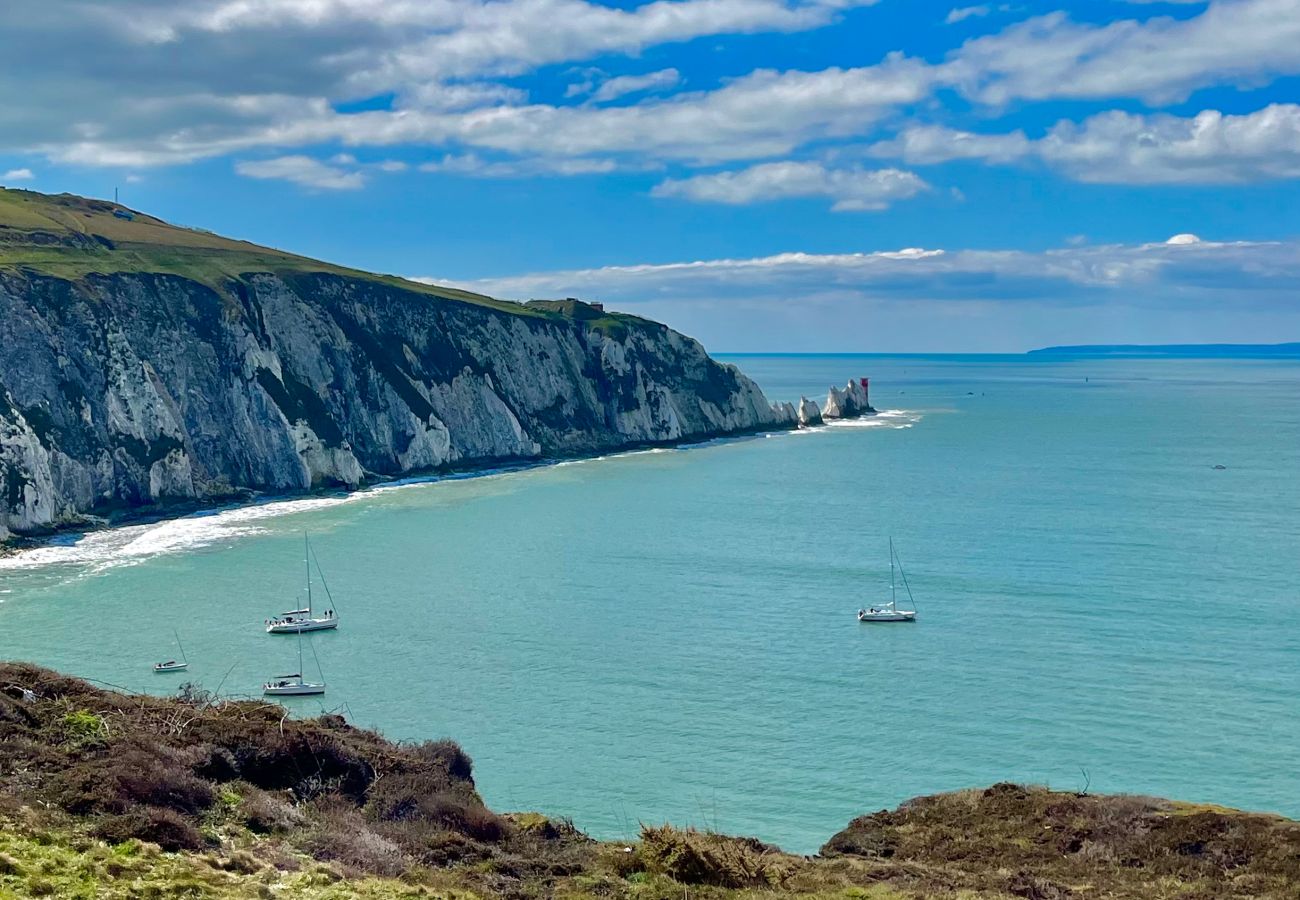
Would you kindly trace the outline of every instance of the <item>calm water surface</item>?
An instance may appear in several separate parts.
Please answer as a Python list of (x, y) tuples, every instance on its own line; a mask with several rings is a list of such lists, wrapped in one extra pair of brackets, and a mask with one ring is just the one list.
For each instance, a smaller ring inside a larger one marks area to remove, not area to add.
[[(852, 817), (918, 794), (1015, 778), (1071, 788), (1141, 792), (1300, 814), (1300, 363), (1269, 361), (1038, 361), (1020, 357), (733, 357), (773, 398), (824, 397), (827, 384), (869, 374), (881, 419), (831, 428), (236, 510), (108, 532), (0, 562), (0, 653), (135, 689), (166, 691), (180, 676), (153, 676), (148, 664), (174, 654), (174, 625), (192, 662), (190, 677), (225, 693), (254, 694), (267, 676), (296, 667), (295, 640), (264, 635), (263, 618), (295, 604), (302, 586), (301, 533), (310, 530), (344, 626), (310, 640), (330, 687), (326, 699), (293, 701), (302, 713), (339, 709), (397, 739), (455, 737), (474, 758), (480, 789), (491, 806), (566, 815), (601, 838), (634, 835), (638, 822), (677, 821), (755, 835), (810, 852)], [(859, 626), (853, 612), (887, 593), (890, 534), (906, 567), (922, 620), (911, 626)]]

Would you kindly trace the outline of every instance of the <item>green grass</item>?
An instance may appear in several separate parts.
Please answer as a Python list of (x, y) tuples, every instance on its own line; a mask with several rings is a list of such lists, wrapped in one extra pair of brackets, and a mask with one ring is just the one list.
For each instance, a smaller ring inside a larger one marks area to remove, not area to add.
[(440, 882), (433, 872), (413, 872), (406, 880), (370, 877), (348, 878), (328, 866), (299, 855), (279, 855), (280, 868), (246, 851), (222, 849), (206, 853), (164, 853), (155, 846), (133, 840), (114, 845), (91, 838), (73, 827), (32, 829), (30, 824), (16, 819), (0, 820), (0, 900), (48, 897), (60, 900), (124, 900), (142, 898), (211, 898), (217, 900), (272, 897), (287, 900), (361, 898), (365, 900), (401, 900), (436, 897), (474, 898), (480, 895)]
[[(22, 270), (74, 281), (97, 275), (140, 273), (172, 275), (194, 280), (222, 292), (227, 281), (252, 273), (288, 274), (301, 273), (325, 273), (375, 282), (415, 293), (483, 306), (512, 314), (543, 319), (567, 318), (557, 311), (523, 305), (449, 287), (425, 285), (394, 276), (364, 272), (216, 235), (202, 230), (175, 226), (156, 218), (107, 201), (0, 188), (0, 269)], [(132, 220), (118, 218), (114, 212), (130, 213)]]

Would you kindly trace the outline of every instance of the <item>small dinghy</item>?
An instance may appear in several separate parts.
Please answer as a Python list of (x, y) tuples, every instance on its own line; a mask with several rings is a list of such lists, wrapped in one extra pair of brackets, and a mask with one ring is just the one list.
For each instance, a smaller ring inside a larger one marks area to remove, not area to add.
[(910, 601), (915, 605), (905, 575), (893, 547), (891, 537), (889, 546), (890, 552), (891, 576), (891, 597), (887, 604), (858, 610), (857, 618), (860, 623), (914, 622), (916, 618), (916, 611), (897, 608), (896, 595), (895, 567), (901, 575)]
[[(275, 676), (273, 680), (264, 684), (263, 691), (264, 696), (297, 696), (320, 695), (325, 694), (326, 686), (324, 682), (308, 682), (303, 677), (302, 631), (298, 635), (298, 671), (292, 674)], [(319, 658), (316, 659), (318, 670), (320, 670)], [(313, 646), (312, 651), (315, 658), (315, 651)]]
[(304, 536), (307, 575), (306, 592), (307, 601), (305, 607), (287, 611), (274, 618), (265, 621), (266, 632), (270, 634), (289, 634), (336, 629), (338, 625), (338, 617), (333, 606), (333, 601), (317, 559), (316, 564), (317, 573), (332, 605), (322, 616), (314, 616), (312, 606), (312, 563), (314, 556), (311, 551), (308, 539)]
[(165, 673), (186, 670), (189, 664), (184, 651), (183, 646), (180, 641), (178, 633), (174, 630), (174, 634), (182, 659), (178, 661), (174, 659), (163, 662), (155, 663), (152, 668), (155, 673)]

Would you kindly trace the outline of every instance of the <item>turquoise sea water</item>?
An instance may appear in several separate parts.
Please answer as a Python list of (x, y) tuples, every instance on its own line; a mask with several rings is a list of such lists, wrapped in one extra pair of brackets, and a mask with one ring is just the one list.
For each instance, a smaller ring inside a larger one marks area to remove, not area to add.
[[(773, 398), (823, 397), (828, 384), (867, 374), (882, 418), (824, 429), (256, 507), (113, 531), (0, 561), (0, 653), (136, 689), (164, 690), (182, 677), (152, 675), (147, 665), (174, 653), (174, 625), (192, 661), (191, 677), (226, 693), (255, 694), (264, 678), (296, 666), (295, 639), (265, 636), (262, 619), (294, 604), (301, 585), (301, 533), (311, 531), (344, 627), (312, 638), (330, 693), (293, 703), (303, 713), (337, 708), (397, 739), (455, 737), (473, 755), (480, 790), (492, 807), (564, 814), (601, 838), (634, 835), (638, 822), (695, 823), (811, 851), (854, 816), (924, 793), (1015, 778), (1077, 789), (1145, 792), (1300, 815), (1300, 362), (1279, 361), (1052, 360), (1017, 357), (735, 357)], [(894, 536), (921, 615), (913, 626), (859, 626), (853, 612), (888, 592), (887, 537)]]

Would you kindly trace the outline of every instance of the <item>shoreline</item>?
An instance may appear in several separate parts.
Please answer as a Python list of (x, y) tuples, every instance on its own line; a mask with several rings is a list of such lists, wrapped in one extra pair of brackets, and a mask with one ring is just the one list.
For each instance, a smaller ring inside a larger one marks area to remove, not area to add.
[[(588, 461), (655, 450), (687, 449), (717, 442), (748, 439), (771, 434), (784, 434), (801, 430), (802, 426), (795, 424), (739, 430), (710, 435), (691, 435), (670, 441), (640, 442), (599, 451), (529, 458), (480, 459), (468, 464), (416, 470), (398, 475), (373, 477), (354, 487), (329, 485), (293, 491), (274, 492), (249, 489), (234, 492), (226, 498), (214, 497), (114, 510), (105, 516), (88, 515), (87, 520), (57, 525), (39, 533), (14, 535), (0, 542), (0, 560), (63, 543), (75, 544), (87, 536), (126, 527), (156, 524), (291, 501), (334, 497), (343, 498), (364, 494), (374, 490), (411, 484), (430, 484), (445, 480), (459, 480), (552, 467), (566, 463)], [(865, 418), (870, 413), (846, 418)]]

